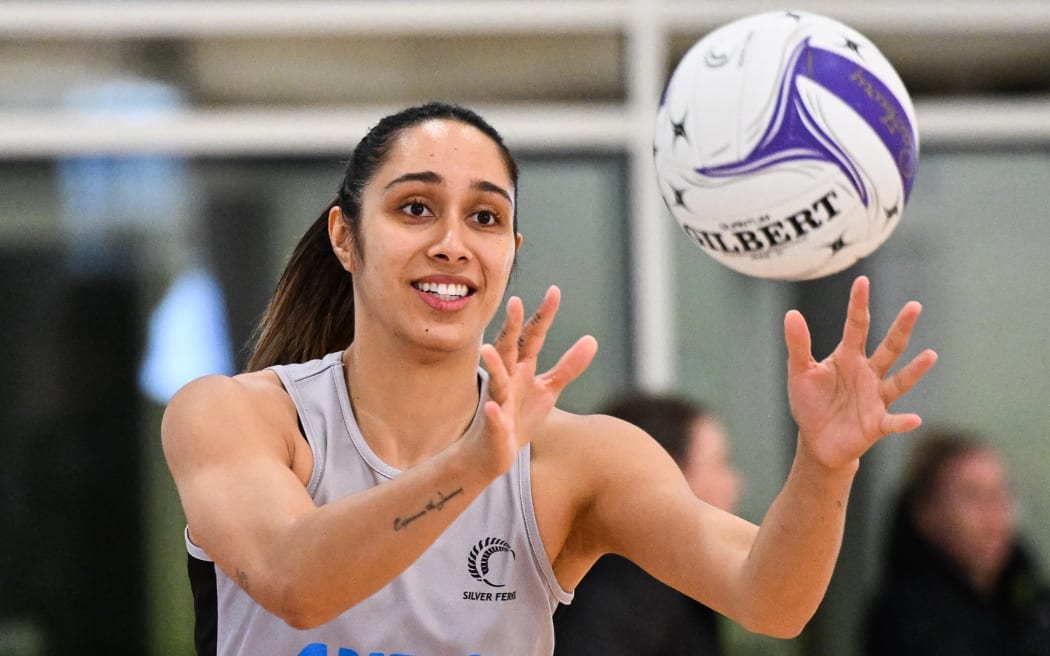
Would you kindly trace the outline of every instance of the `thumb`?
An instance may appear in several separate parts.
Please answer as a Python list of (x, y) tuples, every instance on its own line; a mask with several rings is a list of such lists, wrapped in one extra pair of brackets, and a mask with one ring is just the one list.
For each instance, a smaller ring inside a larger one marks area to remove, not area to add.
[(597, 352), (598, 346), (597, 341), (593, 336), (585, 335), (577, 340), (561, 357), (555, 365), (541, 376), (548, 386), (554, 393), (558, 394), (589, 367)]
[(811, 337), (806, 320), (800, 312), (793, 309), (786, 313), (784, 320), (784, 333), (788, 356), (788, 373), (789, 377), (809, 366), (813, 361), (811, 350)]

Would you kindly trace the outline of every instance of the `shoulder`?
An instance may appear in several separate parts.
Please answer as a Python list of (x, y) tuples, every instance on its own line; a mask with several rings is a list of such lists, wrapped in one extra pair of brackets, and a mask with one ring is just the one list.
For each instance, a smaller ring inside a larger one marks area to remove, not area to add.
[(583, 478), (592, 490), (599, 483), (622, 478), (659, 476), (669, 471), (679, 472), (678, 468), (666, 451), (644, 430), (622, 419), (602, 414), (576, 414), (556, 409), (551, 412), (542, 430), (533, 441), (533, 460), (570, 469), (576, 478)]
[(208, 375), (189, 382), (172, 397), (165, 410), (161, 427), (161, 436), (166, 453), (178, 448), (217, 447), (222, 444), (229, 444), (235, 435), (278, 436), (283, 442), (287, 432), (296, 430), (296, 412), (291, 399), (273, 372), (264, 370), (234, 376)]
[(652, 472), (654, 466), (661, 470), (661, 465), (677, 468), (664, 449), (646, 432), (634, 425), (618, 418), (601, 414), (576, 414), (556, 409), (549, 416), (543, 430), (534, 441), (534, 459), (549, 458), (579, 473), (583, 471), (599, 477), (623, 475), (632, 471)]
[(652, 440), (645, 432), (636, 426), (618, 418), (602, 414), (578, 414), (555, 408), (550, 413), (544, 425), (544, 430), (537, 438), (542, 439), (556, 439), (581, 448), (600, 446), (608, 446), (610, 442), (619, 443), (646, 442)]
[(165, 411), (165, 417), (197, 416), (214, 412), (237, 412), (249, 409), (264, 411), (276, 402), (291, 401), (276, 375), (270, 371), (258, 371), (234, 376), (210, 375), (194, 379), (182, 387), (170, 400)]

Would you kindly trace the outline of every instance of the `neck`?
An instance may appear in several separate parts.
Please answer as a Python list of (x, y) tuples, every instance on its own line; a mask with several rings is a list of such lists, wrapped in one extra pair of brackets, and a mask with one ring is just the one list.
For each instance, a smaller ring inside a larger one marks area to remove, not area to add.
[(471, 423), (479, 403), (477, 375), (479, 356), (477, 350), (419, 357), (407, 357), (402, 347), (395, 353), (371, 345), (364, 347), (356, 342), (343, 355), (351, 406), (363, 435), (375, 453), (386, 463), (403, 470), (435, 454), (459, 438)]

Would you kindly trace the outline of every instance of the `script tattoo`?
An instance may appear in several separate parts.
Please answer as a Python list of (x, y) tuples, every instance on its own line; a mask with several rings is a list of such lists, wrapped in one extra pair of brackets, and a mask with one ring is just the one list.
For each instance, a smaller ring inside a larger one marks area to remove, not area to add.
[(432, 499), (427, 502), (423, 509), (416, 513), (403, 518), (401, 517), (396, 517), (393, 522), (393, 529), (397, 531), (402, 529), (412, 522), (418, 519), (431, 511), (438, 511), (442, 510), (447, 502), (458, 495), (463, 493), (463, 488), (459, 488), (447, 495), (439, 491), (438, 498), (436, 502)]

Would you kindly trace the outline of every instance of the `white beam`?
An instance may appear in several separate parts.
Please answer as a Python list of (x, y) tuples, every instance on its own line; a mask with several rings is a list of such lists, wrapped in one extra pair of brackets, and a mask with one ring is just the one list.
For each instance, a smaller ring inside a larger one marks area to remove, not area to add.
[(607, 31), (622, 28), (626, 17), (622, 4), (600, 0), (564, 0), (544, 3), (541, 9), (528, 0), (502, 0), (494, 3), (463, 0), (444, 0), (440, 2), (391, 2), (380, 0), (278, 2), (205, 2), (184, 0), (137, 2), (74, 2), (66, 1), (0, 3), (0, 38), (68, 38), (93, 39), (262, 35), (322, 35), (442, 33), (452, 34), (529, 32), (550, 34)]
[[(271, 109), (183, 110), (149, 115), (91, 114), (66, 109), (0, 111), (0, 159), (55, 158), (86, 154), (136, 154), (160, 152), (186, 156), (235, 156), (258, 155), (286, 156), (347, 154), (373, 123), (397, 107), (377, 106), (357, 106), (338, 109)], [(628, 115), (621, 105), (558, 105), (543, 107), (487, 106), (472, 106), (502, 132), (511, 148), (541, 152), (591, 150), (623, 152), (625, 145), (624, 135), (631, 130)]]
[[(163, 152), (188, 156), (298, 155), (347, 153), (370, 125), (395, 106), (364, 105), (330, 109), (269, 109), (187, 110), (150, 116), (93, 115), (67, 110), (0, 110), (0, 159), (53, 158), (84, 154)], [(589, 150), (635, 153), (644, 169), (649, 158), (649, 113), (642, 102), (629, 108), (621, 104), (521, 105), (477, 105), (478, 111), (500, 129), (514, 149), (545, 152)], [(959, 145), (1050, 146), (1050, 96), (1026, 98), (968, 98), (916, 101), (916, 109), (922, 148)]]

